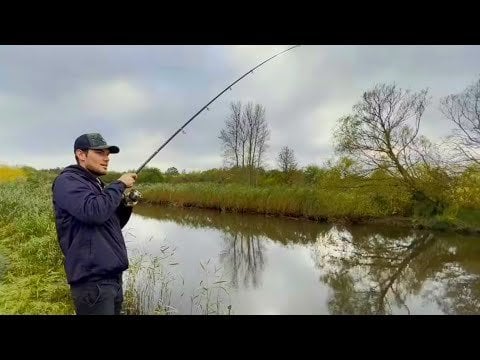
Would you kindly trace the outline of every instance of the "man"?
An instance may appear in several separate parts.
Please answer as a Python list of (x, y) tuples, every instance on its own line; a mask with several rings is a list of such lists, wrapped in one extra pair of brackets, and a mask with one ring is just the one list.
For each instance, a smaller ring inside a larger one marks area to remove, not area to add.
[(120, 314), (123, 299), (122, 274), (128, 267), (127, 251), (121, 230), (129, 220), (132, 212), (132, 206), (127, 206), (123, 199), (124, 190), (132, 187), (137, 177), (136, 173), (125, 173), (117, 180), (106, 186), (98, 177), (107, 174), (110, 154), (119, 153), (119, 147), (112, 145), (108, 145), (99, 133), (84, 134), (77, 138), (74, 144), (74, 151), (77, 164), (66, 167), (55, 180), (52, 187), (54, 208), (56, 219), (56, 228), (61, 249), (65, 257), (65, 268), (67, 279), (78, 315), (93, 314), (116, 315)]

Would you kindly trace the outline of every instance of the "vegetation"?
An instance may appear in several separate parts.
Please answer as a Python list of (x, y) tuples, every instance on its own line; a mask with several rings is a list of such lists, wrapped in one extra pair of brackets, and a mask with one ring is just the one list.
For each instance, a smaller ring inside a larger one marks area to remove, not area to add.
[(24, 169), (20, 168), (15, 168), (4, 166), (0, 166), (0, 183), (7, 182), (15, 180), (24, 180), (26, 177), (26, 172)]
[[(4, 168), (0, 174), (0, 178), (5, 180), (0, 182), (0, 256), (0, 314), (74, 314), (74, 308), (64, 271), (62, 254), (57, 241), (51, 195), (51, 187), (56, 171), (38, 171), (27, 168)], [(161, 252), (166, 256), (153, 258), (145, 254), (131, 254), (131, 264), (126, 281), (124, 310), (126, 314), (164, 314), (175, 313), (175, 308), (171, 302), (171, 282), (177, 280), (171, 266), (176, 265), (170, 260), (175, 251), (164, 248)], [(225, 311), (223, 302), (218, 302), (220, 290), (225, 290), (224, 281), (218, 280), (215, 272), (214, 282), (209, 284), (210, 275), (203, 264), (201, 264), (206, 273), (206, 278), (191, 296), (192, 312), (206, 314), (218, 314)], [(146, 276), (148, 281), (137, 281)], [(160, 294), (155, 293), (159, 288)]]
[[(172, 166), (163, 174), (156, 168), (145, 169), (139, 176), (138, 185), (144, 192), (144, 202), (165, 203), (182, 206), (195, 206), (237, 212), (251, 212), (309, 218), (314, 220), (357, 221), (395, 217), (409, 217), (411, 226), (468, 231), (480, 229), (478, 189), (479, 165), (478, 155), (480, 114), (476, 110), (480, 104), (479, 85), (478, 81), (459, 94), (452, 94), (442, 99), (440, 105), (443, 115), (452, 122), (454, 135), (441, 145), (433, 143), (420, 132), (422, 116), (430, 101), (427, 89), (416, 92), (400, 88), (395, 84), (379, 84), (364, 92), (359, 102), (352, 107), (352, 113), (340, 118), (332, 136), (338, 158), (321, 165), (313, 164), (300, 169), (292, 148), (283, 146), (277, 158), (279, 169), (266, 170), (261, 163), (268, 145), (269, 133), (264, 107), (250, 103), (244, 106), (239, 102), (231, 104), (231, 112), (219, 137), (224, 153), (225, 163), (231, 167), (189, 173), (174, 171)], [(121, 173), (113, 173), (103, 179), (108, 182), (119, 177)]]
[(424, 201), (418, 199), (402, 181), (383, 170), (378, 170), (366, 177), (355, 173), (355, 163), (345, 157), (337, 163), (323, 168), (312, 166), (296, 171), (286, 176), (283, 172), (275, 171), (257, 171), (258, 186), (253, 187), (248, 184), (248, 174), (242, 173), (241, 169), (220, 169), (181, 175), (158, 184), (149, 184), (139, 185), (145, 202), (189, 207), (193, 206), (242, 213), (257, 213), (282, 216), (301, 217), (319, 221), (334, 221), (351, 222), (370, 221), (376, 219), (383, 221), (394, 220), (399, 217), (407, 217), (411, 226), (439, 229), (451, 229), (465, 231), (477, 231), (480, 227), (480, 219), (477, 215), (480, 208), (480, 167), (472, 166), (457, 176), (443, 177), (426, 169), (418, 172), (417, 185), (426, 195)]
[[(380, 84), (365, 92), (350, 113), (340, 118), (333, 134), (337, 158), (324, 164), (312, 164), (300, 169), (293, 150), (285, 145), (278, 156), (279, 169), (266, 170), (263, 166), (270, 135), (264, 108), (260, 105), (232, 103), (230, 116), (220, 134), (226, 168), (187, 173), (171, 166), (164, 172), (156, 168), (145, 168), (138, 177), (137, 185), (145, 202), (217, 209), (225, 211), (308, 218), (319, 221), (352, 222), (406, 218), (409, 226), (442, 230), (480, 231), (480, 164), (478, 152), (480, 144), (480, 80), (459, 93), (442, 98), (441, 109), (445, 117), (452, 122), (454, 133), (444, 145), (435, 144), (420, 133), (421, 120), (429, 101), (426, 90), (415, 92), (398, 88), (395, 84)], [(0, 313), (71, 314), (73, 309), (63, 270), (63, 258), (57, 243), (51, 199), (51, 182), (61, 168), (38, 171), (29, 167), (15, 168), (0, 166)], [(168, 274), (156, 261), (146, 273), (141, 259), (132, 268), (131, 286), (126, 293), (127, 313), (137, 313), (145, 310), (169, 313)], [(142, 274), (160, 282), (165, 290), (160, 298), (148, 299), (147, 290), (135, 287), (135, 274)], [(207, 305), (201, 308), (211, 314), (211, 294), (208, 287), (202, 286), (200, 292), (207, 297)], [(107, 183), (116, 180), (122, 174), (111, 172), (102, 179)]]
[[(183, 288), (184, 279), (174, 268), (179, 264), (175, 259), (175, 249), (167, 245), (163, 245), (160, 249), (161, 256), (152, 256), (146, 252), (134, 254), (125, 283), (125, 293), (124, 312), (128, 315), (168, 315), (178, 313), (180, 305), (187, 309), (184, 313), (208, 315), (231, 314), (231, 308), (228, 281), (223, 279), (222, 268), (211, 264), (209, 259), (204, 263), (200, 262), (199, 266), (203, 276), (197, 287), (187, 294)], [(173, 291), (174, 287), (177, 291), (174, 295)], [(186, 301), (189, 306), (184, 306)]]
[(452, 94), (446, 97), (441, 100), (441, 110), (446, 118), (454, 124), (453, 135), (449, 136), (450, 144), (455, 162), (464, 162), (468, 163), (473, 162), (480, 164), (480, 113), (479, 109), (480, 105), (480, 79), (458, 94)]
[[(6, 265), (0, 284), (0, 314), (70, 314), (74, 312), (65, 278), (62, 255), (57, 244), (50, 189), (52, 176), (39, 172), (33, 172), (28, 169), (15, 169), (19, 175), (15, 180), (9, 177), (10, 181), (0, 183), (0, 249), (0, 253), (5, 260)], [(12, 173), (11, 169), (8, 174)]]

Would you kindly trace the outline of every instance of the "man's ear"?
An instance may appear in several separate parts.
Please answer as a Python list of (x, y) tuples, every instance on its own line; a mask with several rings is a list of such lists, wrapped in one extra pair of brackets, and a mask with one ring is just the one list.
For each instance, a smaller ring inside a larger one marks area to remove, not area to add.
[(82, 149), (77, 149), (75, 152), (75, 154), (79, 160), (85, 161), (86, 159), (87, 154), (88, 150), (86, 151), (80, 150)]

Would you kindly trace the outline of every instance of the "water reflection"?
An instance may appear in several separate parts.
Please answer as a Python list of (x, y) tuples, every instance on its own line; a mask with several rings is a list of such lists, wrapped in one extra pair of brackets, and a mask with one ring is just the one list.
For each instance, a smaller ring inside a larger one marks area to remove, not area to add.
[[(135, 213), (146, 219), (158, 219), (149, 225), (151, 232), (168, 234), (179, 246), (184, 278), (192, 277), (191, 286), (199, 280), (193, 265), (207, 258), (214, 258), (226, 271), (230, 284), (236, 291), (232, 294), (232, 302), (237, 314), (273, 313), (278, 314), (480, 314), (480, 244), (478, 237), (426, 232), (382, 226), (363, 226), (341, 227), (307, 221), (252, 215), (238, 215), (213, 211), (142, 206), (135, 209)], [(137, 217), (137, 227), (147, 228)]]
[(231, 279), (231, 283), (233, 287), (238, 288), (239, 279), (245, 288), (251, 286), (256, 287), (260, 284), (260, 280), (259, 276), (263, 269), (265, 264), (265, 258), (263, 254), (265, 251), (265, 245), (260, 236), (239, 233), (233, 234), (224, 233), (222, 236), (225, 244), (223, 249), (220, 254), (220, 262), (226, 266), (228, 272), (232, 274)]
[(416, 262), (435, 242), (434, 234), (422, 234), (391, 238), (378, 234), (362, 235), (353, 229), (349, 231), (331, 231), (319, 241), (313, 251), (316, 264), (324, 270), (321, 280), (328, 284), (334, 293), (329, 302), (329, 308), (332, 314), (384, 314), (392, 312), (392, 307), (396, 307), (397, 312), (403, 308), (410, 313), (407, 303), (407, 295), (419, 290), (419, 283), (413, 266)]
[(318, 242), (314, 252), (316, 264), (324, 270), (321, 280), (328, 284), (334, 292), (328, 303), (330, 312), (334, 314), (379, 314), (418, 313), (423, 305), (422, 313), (433, 312), (449, 314), (480, 314), (479, 300), (480, 298), (479, 285), (480, 244), (477, 238), (453, 235), (408, 231), (397, 231), (392, 235), (392, 229), (372, 229), (365, 227), (353, 227), (342, 231), (331, 231)]

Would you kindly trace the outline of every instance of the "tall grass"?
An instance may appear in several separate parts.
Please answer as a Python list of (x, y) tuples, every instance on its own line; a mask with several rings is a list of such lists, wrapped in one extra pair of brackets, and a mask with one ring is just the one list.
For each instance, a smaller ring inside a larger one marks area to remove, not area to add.
[(145, 252), (137, 252), (130, 262), (125, 283), (125, 300), (123, 310), (127, 315), (173, 314), (177, 310), (171, 305), (172, 297), (172, 284), (176, 279), (174, 273), (169, 269), (173, 266), (178, 264), (172, 261), (175, 251), (167, 246), (161, 248), (162, 256), (152, 256)]
[(0, 255), (0, 283), (2, 279), (4, 274), (7, 267), (7, 261), (6, 257), (1, 254)]
[(189, 290), (184, 289), (185, 283), (184, 278), (173, 268), (179, 264), (175, 259), (175, 250), (166, 245), (160, 248), (162, 255), (154, 256), (146, 252), (137, 251), (131, 262), (125, 281), (125, 299), (123, 310), (127, 315), (172, 315), (180, 312), (180, 303), (188, 301), (190, 309), (189, 314), (214, 315), (231, 314), (230, 283), (223, 278), (222, 268), (211, 264), (209, 259), (204, 263), (200, 262), (202, 278), (197, 287)]
[(224, 280), (223, 268), (211, 263), (209, 258), (205, 263), (200, 262), (200, 266), (202, 270), (203, 278), (199, 283), (198, 287), (194, 289), (190, 298), (190, 314), (213, 315), (232, 315), (232, 308), (230, 295), (231, 287), (230, 281)]
[(171, 204), (179, 206), (192, 206), (216, 209), (235, 212), (247, 212), (308, 218), (316, 220), (322, 219), (379, 217), (397, 215), (407, 215), (411, 206), (409, 194), (405, 191), (400, 190), (395, 193), (388, 191), (382, 193), (375, 190), (366, 188), (356, 189), (346, 189), (342, 191), (335, 189), (321, 189), (313, 187), (292, 187), (284, 186), (252, 187), (235, 184), (220, 185), (211, 183), (196, 183), (192, 184), (158, 184), (141, 187), (145, 202), (164, 204)]
[(7, 265), (0, 283), (0, 314), (70, 314), (74, 312), (64, 274), (63, 265), (63, 258), (57, 243), (51, 199), (51, 183), (53, 177), (40, 173), (29, 174), (27, 181), (3, 182), (0, 186), (0, 251), (7, 261)]

